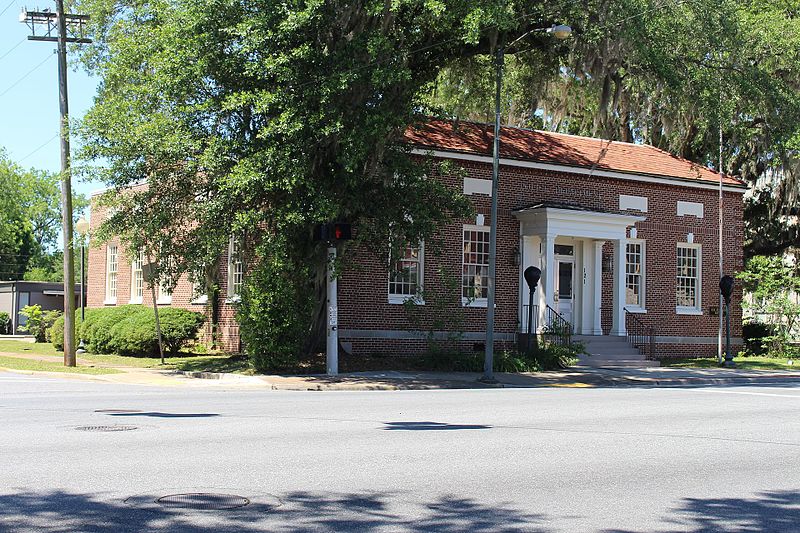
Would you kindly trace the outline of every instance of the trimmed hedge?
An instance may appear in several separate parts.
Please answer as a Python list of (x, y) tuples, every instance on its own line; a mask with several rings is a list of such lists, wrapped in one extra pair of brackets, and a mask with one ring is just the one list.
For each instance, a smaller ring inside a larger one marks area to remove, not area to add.
[(742, 330), (743, 341), (745, 348), (750, 354), (757, 355), (761, 355), (766, 354), (768, 350), (763, 344), (763, 338), (775, 335), (775, 326), (771, 324), (754, 321), (743, 323)]
[[(89, 352), (101, 354), (113, 354), (133, 356), (150, 356), (158, 354), (158, 340), (155, 328), (155, 317), (152, 309), (141, 305), (124, 305), (114, 307), (87, 309), (84, 324), (78, 319), (76, 325), (76, 335), (78, 339), (82, 338)], [(176, 308), (158, 309), (165, 351), (174, 355), (190, 340), (195, 338), (204, 320), (203, 314)], [(56, 349), (63, 350), (63, 316), (54, 324), (50, 331), (52, 342)]]

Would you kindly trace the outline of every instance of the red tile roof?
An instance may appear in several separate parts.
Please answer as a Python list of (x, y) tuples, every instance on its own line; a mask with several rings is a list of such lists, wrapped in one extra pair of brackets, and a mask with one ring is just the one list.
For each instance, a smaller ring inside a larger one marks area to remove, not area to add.
[[(718, 183), (719, 175), (706, 167), (678, 157), (652, 146), (512, 127), (501, 127), (501, 157), (511, 159), (626, 173), (630, 173)], [(450, 151), (490, 156), (492, 152), (493, 134), (493, 125), (459, 121), (431, 120), (421, 125), (409, 127), (405, 133), (405, 140), (415, 146), (435, 150)], [(742, 181), (725, 175), (722, 183), (743, 186)]]

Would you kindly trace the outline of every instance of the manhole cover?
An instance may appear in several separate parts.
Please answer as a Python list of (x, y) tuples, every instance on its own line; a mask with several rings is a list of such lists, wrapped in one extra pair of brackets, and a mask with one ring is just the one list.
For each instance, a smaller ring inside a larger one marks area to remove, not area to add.
[(74, 428), (79, 431), (98, 432), (110, 432), (129, 431), (138, 429), (138, 427), (133, 425), (93, 425), (89, 426), (78, 426)]
[(156, 499), (155, 502), (165, 507), (202, 510), (217, 510), (234, 509), (246, 506), (250, 503), (249, 499), (240, 496), (228, 494), (208, 493), (185, 493), (164, 496)]
[(94, 411), (95, 413), (114, 414), (139, 413), (143, 412), (141, 410), (125, 409), (99, 409)]

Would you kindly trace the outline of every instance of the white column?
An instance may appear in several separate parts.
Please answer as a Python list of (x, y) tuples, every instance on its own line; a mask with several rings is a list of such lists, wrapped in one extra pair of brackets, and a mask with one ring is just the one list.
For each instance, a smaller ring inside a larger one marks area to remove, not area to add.
[(617, 239), (613, 241), (614, 249), (613, 298), (613, 323), (611, 333), (612, 336), (625, 336), (626, 332), (624, 307), (626, 299), (625, 272), (625, 265), (626, 239)]
[(593, 286), (594, 252), (594, 247), (592, 241), (588, 239), (581, 240), (581, 249), (580, 260), (578, 263), (576, 275), (581, 276), (578, 285), (581, 288), (579, 301), (581, 321), (580, 326), (580, 333), (583, 335), (593, 335), (593, 299), (594, 295)]
[(539, 324), (541, 329), (546, 326), (546, 313), (547, 305), (555, 309), (554, 291), (555, 293), (555, 278), (557, 274), (555, 270), (555, 260), (554, 245), (556, 236), (548, 234), (541, 237), (541, 266), (542, 274), (540, 283), (541, 287), (539, 310)]
[(602, 335), (603, 333), (601, 322), (602, 292), (602, 251), (605, 241), (594, 241), (594, 258), (592, 282), (593, 295), (592, 302), (592, 306), (594, 317), (592, 324), (592, 335)]

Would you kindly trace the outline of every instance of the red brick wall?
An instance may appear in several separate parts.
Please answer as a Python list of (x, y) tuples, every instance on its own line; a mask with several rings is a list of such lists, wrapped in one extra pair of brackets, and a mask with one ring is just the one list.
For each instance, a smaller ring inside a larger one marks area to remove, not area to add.
[[(131, 303), (132, 273), (131, 259), (126, 248), (117, 237), (106, 243), (90, 243), (88, 255), (87, 284), (87, 307), (94, 308), (112, 305), (123, 305)], [(227, 256), (223, 255), (219, 261), (220, 281), (218, 345), (222, 350), (238, 352), (240, 348), (238, 325), (235, 320), (235, 308), (227, 299)], [(206, 317), (200, 341), (211, 344), (212, 340), (211, 303), (201, 304), (193, 303), (192, 285), (185, 274), (179, 280), (172, 294), (171, 304), (157, 304), (161, 307), (175, 307), (203, 313)], [(112, 304), (105, 301), (106, 287), (107, 249), (112, 244), (118, 245), (117, 296), (116, 303)], [(106, 218), (106, 208), (99, 206), (93, 197), (91, 208), (91, 226), (90, 230), (93, 234)], [(143, 293), (142, 304), (152, 308), (152, 292), (146, 284)]]
[[(495, 332), (513, 335), (518, 325), (519, 267), (513, 264), (514, 249), (519, 243), (519, 223), (512, 215), (512, 210), (546, 201), (575, 204), (596, 210), (619, 212), (619, 194), (648, 196), (647, 220), (636, 224), (638, 238), (646, 241), (646, 314), (636, 315), (647, 325), (656, 326), (658, 336), (717, 337), (718, 317), (709, 315), (709, 309), (718, 305), (717, 217), (718, 213), (718, 191), (675, 185), (634, 181), (508, 166), (501, 168), (498, 221)], [(341, 341), (352, 344), (353, 353), (413, 353), (424, 349), (424, 341), (410, 339), (346, 338), (347, 330), (385, 330), (400, 331), (420, 329), (419, 323), (412, 324), (402, 305), (388, 303), (387, 292), (388, 271), (385, 261), (366, 250), (355, 250), (353, 261), (361, 267), (346, 270), (339, 281), (339, 324)], [(678, 315), (675, 310), (676, 260), (677, 242), (685, 242), (689, 232), (694, 233), (694, 243), (702, 245), (702, 283), (701, 296), (703, 315)], [(441, 266), (454, 274), (460, 288), (462, 224), (475, 224), (475, 219), (456, 222), (441, 228), (438, 237), (442, 243), (425, 242), (424, 281), (426, 291), (433, 290), (437, 271)], [(458, 329), (478, 335), (485, 331), (486, 308), (462, 308), (459, 295), (453, 294), (444, 310), (428, 305), (418, 308), (422, 329), (450, 330)], [(742, 270), (743, 227), (741, 194), (727, 191), (724, 195), (725, 214), (724, 251), (726, 273)], [(704, 218), (677, 215), (677, 200), (704, 203)], [(472, 178), (491, 179), (491, 164), (459, 161)], [(484, 214), (486, 227), (490, 224), (490, 197), (483, 195), (472, 195), (476, 212)], [(603, 307), (611, 308), (612, 273), (603, 273)], [(734, 304), (732, 311), (732, 336), (741, 336), (741, 308)], [(692, 345), (682, 352), (709, 355), (716, 352), (716, 345)], [(460, 190), (463, 182), (460, 176), (438, 176), (451, 186)], [(737, 285), (733, 302), (741, 302), (741, 287)], [(669, 355), (677, 351), (665, 343)], [(611, 253), (611, 243), (607, 243), (604, 252)], [(464, 326), (459, 326), (458, 316), (464, 317)]]

